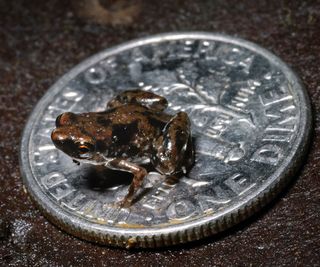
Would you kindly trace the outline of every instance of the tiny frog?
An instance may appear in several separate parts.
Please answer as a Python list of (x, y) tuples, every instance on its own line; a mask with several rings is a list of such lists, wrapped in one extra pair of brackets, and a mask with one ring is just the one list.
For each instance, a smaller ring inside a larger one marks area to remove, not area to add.
[(194, 163), (194, 154), (190, 129), (190, 122), (188, 116), (185, 112), (179, 112), (173, 116), (164, 112), (168, 104), (166, 99), (153, 93), (140, 90), (129, 90), (121, 93), (109, 101), (106, 110), (102, 112), (93, 112), (78, 114), (67, 112), (58, 116), (56, 120), (56, 129), (52, 130), (51, 138), (55, 146), (70, 156), (77, 163), (82, 162), (105, 166), (106, 168), (133, 173), (133, 180), (124, 199), (120, 202), (121, 206), (129, 207), (133, 201), (135, 193), (141, 186), (147, 172), (143, 165), (148, 163), (152, 165), (154, 169), (164, 176), (177, 176), (188, 171)]

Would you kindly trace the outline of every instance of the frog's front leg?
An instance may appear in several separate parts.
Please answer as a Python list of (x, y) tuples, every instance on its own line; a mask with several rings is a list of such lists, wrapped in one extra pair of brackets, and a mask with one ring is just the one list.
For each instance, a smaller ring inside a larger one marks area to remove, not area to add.
[(111, 169), (124, 171), (132, 173), (134, 176), (132, 182), (129, 187), (128, 192), (124, 199), (118, 204), (123, 207), (130, 207), (135, 194), (137, 191), (141, 186), (144, 178), (147, 174), (147, 173), (146, 169), (130, 162), (125, 160), (119, 159), (113, 159), (106, 164), (106, 167)]
[(155, 110), (162, 111), (168, 106), (168, 104), (167, 100), (163, 97), (158, 95), (151, 92), (139, 90), (129, 90), (121, 93), (112, 99), (107, 103), (107, 108), (112, 108), (120, 106), (126, 104), (138, 104)]
[(154, 157), (153, 155), (152, 161), (155, 168), (161, 173), (167, 175), (171, 175), (180, 172), (186, 173), (194, 163), (194, 155), (191, 135), (190, 128), (190, 122), (188, 116), (185, 112), (179, 112), (168, 122), (163, 130), (163, 135), (158, 138), (155, 143), (155, 147), (157, 152)]

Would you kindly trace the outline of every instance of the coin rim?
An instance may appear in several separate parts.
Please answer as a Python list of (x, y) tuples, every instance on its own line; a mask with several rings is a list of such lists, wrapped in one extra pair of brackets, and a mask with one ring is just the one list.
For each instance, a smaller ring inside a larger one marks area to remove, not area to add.
[[(267, 203), (285, 186), (300, 165), (308, 143), (311, 131), (311, 110), (309, 98), (298, 76), (279, 58), (267, 50), (255, 44), (245, 40), (227, 35), (204, 32), (183, 32), (181, 33), (165, 33), (133, 40), (102, 51), (81, 62), (65, 74), (54, 84), (48, 90), (35, 107), (28, 119), (22, 136), (20, 148), (20, 168), (24, 183), (36, 204), (50, 220), (68, 232), (81, 238), (101, 243), (125, 247), (156, 247), (181, 243), (198, 239), (226, 229), (248, 217)], [(236, 45), (246, 48), (266, 58), (281, 69), (292, 86), (296, 88), (293, 92), (297, 95), (300, 111), (300, 125), (295, 141), (289, 154), (283, 161), (281, 166), (260, 186), (243, 199), (228, 208), (211, 215), (174, 225), (170, 224), (160, 227), (153, 226), (149, 228), (124, 228), (91, 222), (81, 218), (65, 210), (52, 201), (42, 190), (38, 185), (33, 176), (29, 159), (29, 147), (34, 123), (39, 120), (37, 115), (42, 113), (47, 106), (68, 82), (82, 72), (106, 57), (137, 47), (167, 41), (182, 40), (184, 39), (205, 39), (215, 41), (219, 41)]]

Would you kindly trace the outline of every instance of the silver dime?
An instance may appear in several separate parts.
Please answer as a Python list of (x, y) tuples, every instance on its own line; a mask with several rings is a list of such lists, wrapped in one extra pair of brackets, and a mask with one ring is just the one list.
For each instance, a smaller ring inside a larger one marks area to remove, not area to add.
[[(21, 145), (21, 170), (26, 187), (38, 205), (52, 221), (67, 231), (79, 237), (100, 243), (126, 247), (157, 247), (181, 243), (202, 238), (225, 229), (246, 218), (272, 198), (287, 182), (300, 162), (306, 147), (310, 130), (310, 107), (307, 96), (298, 78), (281, 60), (261, 47), (246, 41), (226, 36), (207, 33), (174, 33), (158, 35), (129, 42), (101, 52), (76, 66), (51, 87), (35, 108), (29, 119), (24, 132)], [(182, 109), (190, 115), (196, 153), (196, 162), (190, 173), (175, 183), (155, 172), (149, 172), (136, 202), (129, 208), (120, 208), (112, 204), (125, 196), (128, 186), (128, 178), (122, 173), (99, 171), (86, 164), (78, 166), (67, 156), (55, 148), (50, 139), (50, 133), (54, 127), (55, 118), (62, 112), (70, 111), (75, 113), (104, 110), (109, 99), (121, 91), (134, 88), (152, 91), (167, 98), (170, 104), (167, 112), (174, 113)]]

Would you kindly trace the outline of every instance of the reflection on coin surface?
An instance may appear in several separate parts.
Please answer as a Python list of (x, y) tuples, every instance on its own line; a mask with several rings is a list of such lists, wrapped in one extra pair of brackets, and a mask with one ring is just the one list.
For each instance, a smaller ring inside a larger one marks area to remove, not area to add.
[[(269, 201), (294, 175), (305, 150), (310, 130), (310, 106), (304, 90), (298, 78), (281, 60), (259, 46), (237, 38), (205, 33), (181, 33), (175, 34), (164, 34), (137, 40), (103, 51), (76, 66), (51, 87), (35, 108), (25, 128), (21, 145), (21, 169), (26, 186), (36, 203), (51, 220), (65, 230), (81, 238), (101, 243), (125, 247), (158, 247), (196, 240), (223, 230), (246, 218)], [(135, 88), (150, 91), (165, 97), (169, 103), (168, 113), (174, 114), (181, 110), (187, 112), (192, 122), (192, 133), (195, 143), (196, 163), (189, 173), (177, 182), (152, 171), (147, 176), (136, 200), (130, 208), (120, 208), (114, 204), (126, 194), (131, 177), (125, 173), (98, 169), (88, 164), (75, 165), (65, 153), (57, 150), (51, 141), (50, 134), (55, 125), (56, 116), (67, 111), (78, 113), (105, 110), (107, 101), (122, 91)]]

